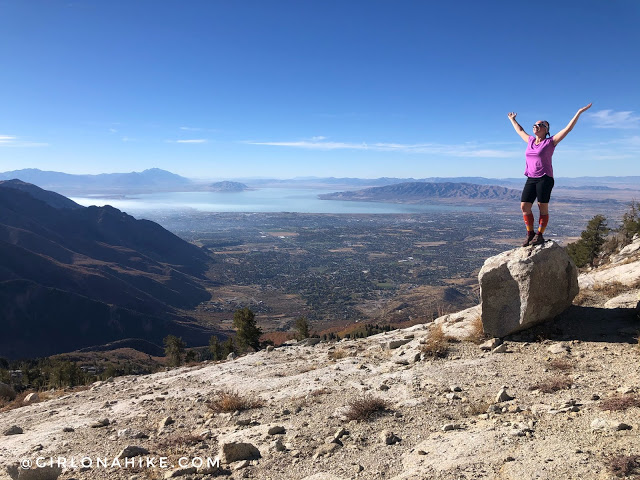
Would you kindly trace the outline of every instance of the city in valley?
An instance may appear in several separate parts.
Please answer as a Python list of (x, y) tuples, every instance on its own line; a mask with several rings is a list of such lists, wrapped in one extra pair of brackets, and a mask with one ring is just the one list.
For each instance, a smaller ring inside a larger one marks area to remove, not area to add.
[[(521, 245), (524, 228), (518, 205), (498, 203), (479, 212), (412, 214), (360, 214), (244, 213), (147, 213), (145, 217), (154, 220), (186, 240), (207, 249), (214, 260), (207, 276), (215, 283), (210, 290), (212, 298), (198, 306), (195, 315), (201, 322), (231, 332), (233, 311), (248, 306), (254, 313), (263, 331), (276, 342), (290, 338), (296, 318), (305, 316), (316, 334), (356, 332), (367, 324), (407, 325), (429, 321), (445, 313), (459, 310), (478, 303), (477, 273), (488, 257)], [(602, 203), (557, 203), (546, 237), (565, 245), (578, 237), (591, 217), (602, 212)], [(627, 206), (626, 202), (612, 202), (606, 212), (613, 228)]]

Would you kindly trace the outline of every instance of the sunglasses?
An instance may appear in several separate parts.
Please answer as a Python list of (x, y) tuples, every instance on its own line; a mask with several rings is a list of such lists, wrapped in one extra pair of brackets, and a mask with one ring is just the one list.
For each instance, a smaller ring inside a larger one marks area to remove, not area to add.
[(537, 123), (533, 125), (534, 129), (536, 127), (540, 128), (542, 127), (546, 128), (546, 124), (542, 123)]

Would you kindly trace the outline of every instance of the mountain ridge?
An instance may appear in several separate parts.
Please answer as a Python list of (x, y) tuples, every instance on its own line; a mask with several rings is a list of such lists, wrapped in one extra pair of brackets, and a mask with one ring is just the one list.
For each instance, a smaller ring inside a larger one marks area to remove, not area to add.
[(443, 183), (409, 182), (378, 187), (372, 187), (356, 191), (339, 192), (319, 195), (322, 200), (334, 200), (406, 203), (415, 204), (424, 203), (436, 199), (445, 199), (449, 200), (460, 199), (503, 201), (514, 201), (520, 199), (520, 193), (516, 190), (494, 185), (487, 186), (467, 183), (461, 183), (447, 182)]
[[(136, 219), (112, 207), (55, 208), (46, 201), (59, 202), (59, 195), (31, 186), (21, 185), (19, 190), (3, 181), (0, 185), (0, 302), (5, 329), (0, 339), (0, 355), (9, 358), (43, 356), (125, 338), (141, 336), (159, 345), (168, 332), (179, 333), (192, 345), (205, 344), (213, 330), (202, 327), (181, 312), (211, 298), (206, 286), (211, 283), (205, 275), (210, 258), (205, 251), (182, 240), (152, 221)], [(71, 341), (65, 340), (59, 328), (63, 327)]]

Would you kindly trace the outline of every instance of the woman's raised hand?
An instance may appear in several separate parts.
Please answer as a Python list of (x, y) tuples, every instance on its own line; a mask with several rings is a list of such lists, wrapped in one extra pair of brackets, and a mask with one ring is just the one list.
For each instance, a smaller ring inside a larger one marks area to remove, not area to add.
[(584, 107), (583, 106), (580, 110), (579, 108), (578, 114), (580, 114), (589, 109), (592, 105), (592, 103), (589, 103), (589, 104)]
[(517, 113), (515, 112), (512, 112), (508, 113), (508, 118), (511, 119), (515, 119), (517, 115)]

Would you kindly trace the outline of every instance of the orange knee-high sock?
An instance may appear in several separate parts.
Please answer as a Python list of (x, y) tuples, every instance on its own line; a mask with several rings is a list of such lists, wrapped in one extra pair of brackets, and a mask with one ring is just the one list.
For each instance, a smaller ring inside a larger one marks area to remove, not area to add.
[(524, 222), (526, 226), (527, 230), (527, 233), (533, 233), (534, 227), (534, 216), (531, 212), (530, 214), (523, 214)]
[(548, 213), (547, 215), (540, 215), (538, 232), (539, 234), (543, 234), (547, 226), (549, 218), (549, 217)]

